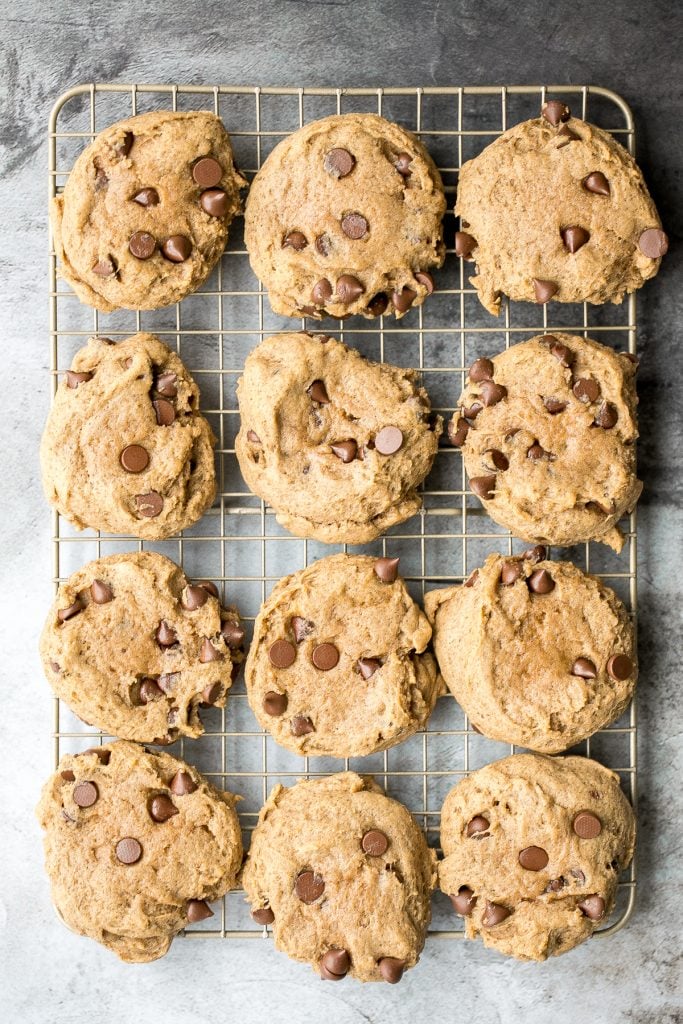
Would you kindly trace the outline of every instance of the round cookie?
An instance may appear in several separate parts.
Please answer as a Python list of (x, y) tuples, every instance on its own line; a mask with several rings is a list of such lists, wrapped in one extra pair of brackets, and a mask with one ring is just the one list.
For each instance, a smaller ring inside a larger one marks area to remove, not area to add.
[(439, 865), (439, 886), (450, 898), (457, 913), (464, 916), (467, 939), (481, 937), (485, 945), (522, 960), (540, 960), (569, 951), (587, 938), (613, 910), (619, 873), (629, 865), (634, 851), (636, 824), (633, 810), (620, 789), (618, 776), (594, 761), (582, 757), (550, 758), (533, 753), (511, 756), (476, 771), (456, 785), (446, 797), (441, 814), (441, 843), (445, 859)]
[(433, 628), (434, 649), (443, 679), (476, 728), (487, 737), (549, 754), (568, 749), (617, 719), (631, 700), (637, 677), (634, 648), (634, 629), (627, 611), (611, 589), (570, 563), (548, 561), (541, 546), (515, 559), (493, 553), (464, 585), (430, 592), (425, 597), (425, 609)]
[(36, 814), (44, 831), (45, 867), (51, 882), (53, 903), (65, 924), (79, 934), (94, 938), (128, 962), (148, 962), (164, 956), (180, 929), (213, 915), (206, 901), (217, 900), (235, 885), (242, 858), (241, 836), (232, 793), (216, 790), (191, 766), (163, 752), (147, 752), (136, 744), (122, 741), (77, 754), (64, 755), (57, 770), (44, 787)]
[(308, 963), (326, 980), (340, 980), (348, 974), (360, 981), (399, 982), (404, 971), (417, 963), (431, 915), (430, 899), (436, 878), (436, 857), (405, 806), (387, 797), (372, 779), (347, 772), (312, 781), (300, 781), (290, 789), (276, 785), (260, 813), (242, 878), (255, 921), (272, 926), (276, 947), (294, 959)]
[(339, 554), (323, 558), (278, 582), (258, 614), (245, 670), (248, 701), (259, 722), (283, 746), (299, 754), (339, 757), (362, 756), (388, 748), (424, 727), (440, 691), (433, 656), (425, 651), (432, 635), (430, 625), (398, 576), (398, 559)]
[(417, 374), (412, 370), (371, 362), (337, 340), (301, 333), (275, 335), (263, 341), (249, 354), (237, 390), (242, 425), (235, 444), (241, 471), (249, 488), (275, 508), (278, 522), (293, 534), (332, 543), (367, 543), (418, 512), (423, 502), (416, 489), (428, 474), (436, 454), (442, 426), (441, 417), (431, 415), (428, 394), (417, 384)]
[(189, 584), (181, 569), (162, 555), (150, 551), (110, 556), (90, 562), (61, 585), (41, 635), (40, 650), (45, 674), (56, 694), (84, 721), (110, 735), (145, 742), (169, 744), (180, 736), (198, 737), (204, 731), (198, 710), (202, 704), (222, 707), (243, 656), (244, 629), (234, 608), (221, 609), (214, 583)]
[(458, 401), (458, 408), (449, 426), (450, 440), (462, 449), (471, 489), (480, 499), (490, 517), (525, 541), (566, 546), (597, 539), (619, 551), (624, 543), (617, 522), (634, 507), (643, 487), (635, 475), (636, 399), (634, 380), (636, 365), (631, 356), (614, 351), (589, 339), (557, 332), (521, 342), (491, 359), (477, 359), (470, 369), (468, 383)]
[(548, 102), (541, 117), (516, 124), (460, 169), (455, 213), (460, 216), (463, 230), (456, 234), (456, 253), (476, 261), (476, 274), (471, 280), (485, 309), (498, 316), (502, 293), (517, 301), (617, 303), (656, 274), (669, 244), (641, 173), (633, 158), (609, 133), (570, 115), (569, 108), (555, 100)]
[(215, 438), (207, 421), (199, 412), (199, 390), (178, 356), (151, 334), (140, 333), (116, 344), (105, 338), (91, 338), (86, 346), (78, 351), (57, 389), (41, 441), (41, 464), (44, 490), (49, 503), (79, 529), (86, 527), (148, 539), (166, 538), (195, 523), (214, 501), (216, 489), (213, 449)]
[(118, 309), (152, 310), (175, 302), (197, 289), (209, 275), (224, 250), (231, 220), (240, 210), (239, 190), (247, 185), (234, 163), (229, 137), (219, 118), (209, 112), (156, 111), (125, 119), (103, 130), (76, 160), (63, 192), (52, 201), (51, 222), (60, 275), (71, 285), (81, 301), (106, 313)]
[(358, 314), (369, 317), (393, 313), (398, 319), (410, 308), (421, 304), (435, 287), (428, 270), (442, 265), (445, 253), (441, 223), (446, 207), (440, 173), (421, 142), (411, 133), (377, 115), (356, 113), (331, 116), (307, 125), (282, 140), (269, 155), (251, 185), (245, 213), (245, 239), (253, 271), (266, 288), (274, 312), (289, 316), (344, 316)]

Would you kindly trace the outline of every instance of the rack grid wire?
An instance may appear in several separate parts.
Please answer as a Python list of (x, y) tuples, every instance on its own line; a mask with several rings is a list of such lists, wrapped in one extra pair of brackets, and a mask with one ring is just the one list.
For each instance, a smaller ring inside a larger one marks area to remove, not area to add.
[[(426, 144), (441, 170), (450, 207), (444, 222), (447, 253), (433, 296), (402, 319), (324, 321), (324, 329), (373, 358), (419, 368), (435, 408), (446, 418), (453, 410), (471, 361), (536, 334), (566, 329), (636, 354), (636, 296), (617, 306), (504, 304), (498, 320), (485, 313), (467, 279), (469, 267), (455, 255), (453, 206), (458, 168), (510, 125), (537, 114), (547, 95), (567, 101), (575, 113), (611, 131), (634, 154), (635, 142), (632, 112), (619, 95), (595, 86), (510, 86), (395, 88), (275, 88), (155, 84), (90, 84), (69, 89), (55, 104), (49, 120), (49, 198), (61, 191), (77, 154), (109, 123), (150, 109), (208, 109), (221, 116), (231, 136), (238, 164), (250, 180), (277, 141), (306, 122), (334, 113), (374, 111), (413, 130)], [(189, 577), (215, 579), (227, 603), (237, 604), (250, 634), (260, 604), (278, 579), (339, 548), (292, 537), (279, 527), (270, 508), (246, 490), (236, 462), (233, 442), (240, 422), (234, 389), (248, 351), (266, 335), (299, 328), (299, 321), (275, 316), (249, 265), (239, 218), (232, 226), (226, 251), (203, 288), (179, 304), (149, 313), (120, 311), (106, 316), (84, 306), (58, 277), (53, 245), (49, 257), (52, 393), (73, 355), (92, 334), (119, 339), (142, 329), (154, 332), (177, 351), (201, 387), (203, 409), (217, 436), (219, 496), (202, 520), (172, 540), (157, 543), (75, 529), (53, 512), (53, 587), (90, 559), (125, 550), (157, 550), (178, 561)], [(281, 749), (259, 728), (248, 707), (243, 680), (237, 680), (224, 710), (210, 709), (203, 715), (207, 733), (197, 741), (181, 740), (169, 749), (197, 766), (213, 782), (243, 796), (239, 809), (246, 847), (261, 806), (273, 785), (348, 769), (374, 774), (392, 796), (404, 801), (437, 849), (440, 807), (450, 787), (469, 772), (517, 749), (478, 735), (450, 695), (440, 698), (425, 731), (378, 755), (353, 759), (303, 758)], [(401, 571), (414, 597), (420, 601), (427, 589), (463, 581), (491, 550), (511, 554), (526, 547), (489, 519), (468, 488), (459, 451), (443, 445), (423, 489), (424, 507), (420, 514), (359, 551), (401, 556)], [(593, 543), (562, 551), (563, 556), (606, 580), (636, 617), (636, 518), (634, 512), (623, 525), (625, 544), (620, 555)], [(620, 720), (571, 751), (594, 757), (617, 771), (634, 806), (636, 798), (636, 711), (634, 703)], [(241, 889), (225, 895), (212, 919), (182, 933), (189, 937), (263, 937), (268, 931), (252, 922)], [(55, 697), (53, 742), (55, 766), (63, 753), (83, 750), (107, 738), (81, 722)], [(635, 865), (621, 877), (614, 916), (597, 934), (611, 935), (626, 923), (635, 904)], [(463, 938), (448, 901), (435, 895), (431, 937)], [(317, 322), (301, 319), (302, 326), (320, 330)]]

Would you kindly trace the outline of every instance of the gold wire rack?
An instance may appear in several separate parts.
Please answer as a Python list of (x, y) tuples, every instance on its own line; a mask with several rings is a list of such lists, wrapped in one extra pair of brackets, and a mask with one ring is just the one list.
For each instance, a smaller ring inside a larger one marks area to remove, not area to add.
[[(58, 98), (49, 119), (49, 197), (62, 190), (76, 156), (97, 132), (116, 120), (152, 109), (208, 109), (221, 116), (231, 136), (238, 164), (251, 179), (277, 141), (306, 122), (329, 114), (356, 111), (376, 112), (413, 130), (422, 138), (441, 169), (450, 206), (445, 221), (447, 255), (432, 297), (401, 319), (326, 321), (324, 329), (373, 358), (419, 368), (435, 408), (445, 416), (452, 412), (468, 367), (477, 356), (495, 354), (518, 340), (554, 330), (574, 331), (636, 353), (636, 303), (633, 294), (620, 306), (504, 304), (498, 321), (485, 312), (467, 281), (468, 269), (455, 254), (453, 204), (458, 168), (510, 125), (537, 115), (547, 95), (567, 101), (574, 113), (611, 131), (633, 154), (635, 141), (632, 113), (621, 96), (594, 86), (513, 86), (338, 89), (332, 88), (275, 88), (157, 84), (92, 84), (74, 87)], [(76, 350), (93, 334), (119, 339), (141, 330), (151, 330), (176, 349), (201, 386), (203, 408), (217, 436), (219, 498), (201, 522), (170, 541), (155, 543), (73, 529), (63, 517), (53, 514), (52, 557), (54, 587), (90, 559), (127, 550), (156, 549), (180, 563), (189, 577), (215, 579), (227, 602), (236, 603), (250, 632), (259, 606), (279, 578), (338, 548), (288, 536), (278, 525), (270, 508), (246, 490), (235, 459), (234, 440), (239, 425), (235, 386), (247, 354), (264, 335), (299, 328), (299, 321), (276, 316), (250, 269), (239, 220), (232, 226), (228, 246), (217, 268), (199, 292), (162, 311), (101, 314), (84, 306), (58, 278), (54, 248), (49, 255), (51, 363), (53, 391)], [(441, 697), (426, 730), (386, 752), (359, 759), (301, 758), (278, 747), (258, 726), (248, 707), (243, 681), (237, 681), (223, 710), (209, 709), (204, 716), (206, 734), (198, 741), (182, 740), (169, 749), (193, 763), (216, 784), (241, 794), (240, 817), (247, 845), (260, 808), (273, 785), (348, 769), (374, 774), (390, 794), (405, 803), (426, 832), (431, 845), (438, 846), (439, 812), (447, 791), (468, 772), (516, 750), (475, 733), (451, 696)], [(402, 573), (417, 600), (430, 588), (461, 581), (493, 550), (511, 554), (525, 547), (489, 519), (468, 488), (459, 451), (443, 446), (424, 488), (423, 512), (359, 551), (400, 556)], [(618, 556), (600, 544), (584, 544), (561, 554), (606, 580), (636, 616), (636, 521), (634, 514), (622, 525), (627, 542)], [(593, 756), (618, 772), (633, 804), (636, 798), (636, 712), (634, 704), (618, 722), (582, 743), (574, 752)], [(241, 890), (226, 894), (214, 918), (183, 933), (192, 937), (262, 937), (266, 931), (252, 922)], [(74, 717), (64, 704), (54, 699), (54, 765), (63, 753), (80, 751), (106, 739)], [(621, 879), (613, 921), (596, 934), (610, 935), (626, 924), (634, 905), (636, 877), (634, 865)], [(448, 901), (437, 893), (430, 935), (441, 938), (463, 937)]]

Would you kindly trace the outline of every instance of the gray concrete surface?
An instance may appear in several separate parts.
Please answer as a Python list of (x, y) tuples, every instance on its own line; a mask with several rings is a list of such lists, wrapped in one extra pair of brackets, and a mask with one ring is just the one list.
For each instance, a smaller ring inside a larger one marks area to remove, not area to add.
[[(47, 4), (9, 0), (0, 11), (0, 207), (3, 213), (0, 252), (0, 311), (3, 389), (0, 625), (3, 675), (0, 758), (0, 844), (3, 862), (0, 890), (0, 1018), (10, 1024), (93, 1024), (100, 1021), (286, 1022), (290, 1024), (476, 1020), (478, 1024), (570, 1024), (577, 1020), (670, 1024), (681, 1019), (681, 790), (680, 605), (682, 437), (680, 342), (681, 298), (681, 21), (672, 2), (548, 2), (359, 0), (190, 3), (60, 0)], [(621, 92), (636, 112), (640, 160), (673, 241), (663, 272), (641, 293), (641, 471), (646, 487), (640, 507), (641, 721), (640, 890), (632, 923), (611, 939), (594, 940), (572, 954), (541, 966), (509, 962), (473, 944), (430, 942), (420, 965), (398, 986), (323, 985), (306, 969), (290, 963), (266, 942), (176, 943), (168, 958), (147, 967), (129, 967), (59, 926), (50, 906), (33, 810), (41, 781), (50, 769), (51, 706), (36, 654), (36, 636), (51, 592), (48, 580), (49, 522), (38, 479), (37, 448), (47, 405), (46, 125), (49, 108), (65, 87), (89, 80), (325, 85), (538, 83), (597, 83)]]

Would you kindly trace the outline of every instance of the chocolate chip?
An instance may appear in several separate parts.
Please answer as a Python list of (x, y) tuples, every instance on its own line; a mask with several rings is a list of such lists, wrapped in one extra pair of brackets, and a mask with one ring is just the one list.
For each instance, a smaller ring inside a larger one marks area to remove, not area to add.
[(482, 919), (482, 925), (488, 928), (493, 927), (501, 923), (509, 917), (512, 912), (507, 908), (499, 904), (487, 901), (484, 913)]
[(556, 149), (564, 148), (566, 146), (572, 141), (580, 140), (580, 136), (565, 124), (559, 128), (556, 137), (560, 140), (556, 146)]
[(342, 980), (346, 975), (350, 967), (350, 958), (348, 952), (343, 949), (330, 949), (324, 954), (319, 963), (321, 977), (326, 980)]
[(208, 637), (204, 637), (201, 644), (199, 654), (199, 661), (204, 664), (223, 659), (221, 654), (213, 645)]
[(580, 656), (573, 664), (571, 674), (578, 677), (586, 679), (593, 679), (597, 677), (597, 672), (595, 664), (589, 659)]
[(359, 658), (354, 667), (354, 670), (366, 680), (372, 677), (372, 675), (382, 667), (382, 663), (380, 660), (373, 658)]
[(388, 583), (393, 583), (398, 578), (398, 573), (399, 557), (382, 557), (377, 559), (374, 565), (374, 572), (381, 582)]
[(457, 913), (462, 916), (470, 916), (477, 902), (477, 898), (470, 887), (466, 886), (461, 886), (456, 894), (449, 897), (454, 908)]
[(580, 812), (574, 817), (572, 825), (574, 833), (582, 839), (592, 839), (597, 837), (602, 831), (602, 824), (599, 818), (591, 812), (585, 810)]
[(107, 749), (103, 749), (102, 747), (97, 747), (93, 748), (89, 748), (82, 752), (82, 756), (93, 754), (97, 757), (101, 764), (105, 766), (109, 764), (111, 755), (111, 751)]
[(540, 461), (548, 457), (550, 453), (549, 453), (537, 442), (531, 445), (527, 451), (527, 458), (533, 461)]
[(344, 215), (341, 222), (342, 231), (348, 237), (354, 240), (360, 239), (368, 232), (368, 221), (359, 213), (355, 212), (351, 212)]
[(186, 914), (188, 923), (195, 923), (215, 916), (205, 900), (192, 899), (187, 901)]
[(325, 257), (329, 256), (332, 250), (332, 241), (330, 237), (326, 232), (316, 237), (314, 244), (317, 252), (321, 255)]
[(466, 829), (466, 833), (468, 837), (477, 837), (481, 838), (483, 833), (485, 833), (489, 829), (490, 823), (488, 819), (481, 815), (477, 815), (468, 822)]
[(378, 966), (380, 974), (385, 981), (391, 984), (396, 984), (401, 980), (406, 966), (406, 961), (404, 960), (392, 957), (384, 957), (379, 960)]
[(131, 865), (139, 861), (142, 855), (142, 849), (141, 845), (137, 839), (130, 837), (124, 837), (117, 842), (115, 849), (117, 859), (122, 863), (127, 865)]
[(345, 274), (338, 278), (336, 286), (336, 292), (339, 299), (343, 304), (348, 305), (355, 301), (365, 290), (361, 282), (355, 277), (351, 275)]
[(107, 175), (99, 162), (98, 158), (95, 158), (93, 162), (95, 170), (95, 177), (94, 186), (95, 192), (100, 192), (108, 186), (109, 180)]
[(79, 783), (74, 789), (73, 794), (73, 801), (81, 808), (86, 808), (95, 804), (99, 795), (97, 787), (93, 782), (87, 781)]
[(482, 357), (475, 360), (468, 371), (469, 380), (474, 383), (493, 380), (494, 371), (494, 364), (490, 359)]
[(561, 235), (564, 245), (571, 254), (575, 253), (584, 245), (589, 241), (590, 236), (589, 232), (579, 226), (570, 226), (561, 230)]
[(499, 450), (495, 449), (489, 449), (484, 452), (484, 456), (488, 456), (488, 460), (491, 464), (491, 467), (486, 468), (494, 468), (499, 471), (506, 471), (509, 467), (509, 461), (505, 454)]
[(347, 440), (340, 441), (330, 445), (331, 451), (344, 463), (350, 463), (356, 457), (357, 451), (357, 442), (351, 438)]
[(296, 648), (288, 641), (284, 639), (278, 639), (270, 647), (268, 652), (270, 661), (273, 666), (279, 669), (285, 669), (291, 666), (294, 662), (296, 658)]
[(180, 603), (183, 608), (188, 611), (193, 611), (202, 607), (207, 602), (209, 594), (206, 588), (196, 585), (187, 585), (181, 595)]
[(535, 300), (537, 304), (545, 304), (559, 291), (559, 285), (551, 281), (533, 278), (533, 285), (535, 296)]
[(71, 389), (76, 389), (82, 383), (90, 381), (94, 375), (90, 372), (79, 372), (68, 370), (65, 374), (67, 387)]
[(464, 231), (457, 231), (455, 234), (455, 252), (457, 256), (466, 259), (470, 257), (472, 252), (477, 246), (477, 241), (472, 235)]
[(545, 891), (546, 893), (551, 892), (556, 893), (561, 891), (565, 886), (565, 882), (564, 878), (560, 877), (559, 879), (554, 879), (550, 881), (546, 887)]
[(521, 563), (517, 561), (513, 562), (505, 562), (501, 569), (500, 583), (504, 586), (508, 586), (512, 585), (522, 576), (523, 572)]
[(325, 889), (325, 881), (311, 870), (306, 870), (299, 873), (295, 881), (295, 891), (298, 898), (304, 903), (309, 905), (315, 902), (323, 893)]
[(110, 586), (100, 579), (95, 579), (91, 585), (90, 590), (91, 599), (95, 604), (102, 605), (110, 602), (113, 598), (113, 592)]
[(574, 396), (585, 404), (588, 404), (596, 401), (600, 394), (600, 386), (597, 381), (591, 378), (579, 378), (574, 384), (572, 389)]
[(290, 723), (290, 731), (294, 736), (299, 737), (315, 731), (313, 724), (310, 718), (305, 716), (295, 716)]
[(519, 864), (526, 870), (535, 871), (539, 871), (546, 867), (549, 859), (547, 853), (543, 848), (535, 846), (530, 846), (520, 851), (518, 857)]
[(157, 491), (151, 491), (146, 493), (136, 495), (135, 498), (137, 509), (140, 515), (147, 518), (154, 518), (160, 515), (163, 509), (163, 498)]
[(574, 355), (572, 351), (564, 344), (559, 342), (553, 335), (545, 336), (540, 340), (549, 343), (551, 353), (563, 366), (567, 368), (571, 366), (573, 361)]
[(218, 588), (214, 582), (209, 580), (198, 581), (197, 585), (201, 587), (206, 590), (209, 594), (219, 600), (219, 593)]
[(323, 643), (314, 648), (311, 656), (314, 666), (321, 671), (328, 671), (335, 667), (339, 661), (339, 652), (336, 646), (331, 643)]
[(604, 917), (606, 905), (603, 898), (596, 894), (593, 894), (586, 897), (576, 905), (582, 911), (585, 916), (592, 920), (599, 920)]
[(246, 635), (245, 630), (238, 622), (231, 619), (222, 619), (220, 633), (225, 640), (228, 647), (232, 650), (237, 650), (242, 646)]
[(284, 238), (282, 243), (282, 247), (289, 247), (298, 252), (306, 248), (308, 244), (306, 237), (302, 232), (296, 230), (288, 233)]
[(142, 189), (133, 196), (131, 200), (144, 207), (152, 207), (159, 204), (159, 195), (156, 189), (149, 187)]
[(496, 485), (496, 475), (485, 475), (487, 476), (473, 477), (469, 478), (469, 484), (472, 492), (480, 498), (487, 500), (493, 499)]
[(189, 773), (181, 770), (178, 770), (169, 783), (169, 788), (172, 793), (177, 796), (182, 796), (191, 794), (198, 789), (197, 785), (194, 781)]
[(74, 771), (66, 769), (68, 770), (61, 771), (60, 775), (63, 781), (67, 782), (71, 782), (75, 781), (75, 776)]
[(173, 406), (167, 399), (155, 399), (152, 403), (155, 413), (157, 425), (162, 426), (169, 426), (175, 421), (175, 411)]
[(583, 181), (583, 187), (588, 191), (595, 194), (606, 196), (610, 194), (610, 185), (608, 180), (602, 172), (596, 171), (590, 173)]
[(375, 438), (375, 447), (378, 452), (383, 455), (391, 455), (399, 451), (403, 443), (403, 434), (398, 427), (392, 425), (383, 427), (377, 434)]
[(210, 157), (203, 157), (195, 162), (192, 169), (192, 176), (195, 182), (202, 188), (211, 188), (219, 184), (223, 174), (223, 169), (218, 161)]
[(532, 548), (527, 550), (520, 556), (523, 560), (532, 562), (533, 563), (537, 563), (546, 559), (547, 557), (547, 548), (543, 545), (537, 545)]
[(542, 106), (542, 115), (550, 124), (556, 127), (562, 122), (568, 121), (571, 115), (569, 107), (561, 101), (557, 100), (549, 100)]
[(384, 293), (379, 293), (373, 297), (368, 304), (367, 309), (374, 316), (379, 316), (383, 314), (387, 308), (388, 304), (388, 296)]
[(131, 236), (129, 240), (129, 249), (133, 256), (139, 259), (144, 260), (148, 259), (153, 255), (156, 248), (156, 239), (150, 233), (142, 231), (136, 231)]
[(456, 419), (455, 417), (448, 422), (448, 439), (453, 446), (460, 448), (464, 445), (470, 427), (464, 417), (460, 416)]
[(361, 845), (364, 852), (370, 856), (376, 857), (381, 856), (385, 853), (389, 845), (389, 841), (386, 835), (381, 830), (371, 829), (362, 836)]
[(332, 296), (333, 292), (332, 286), (328, 280), (323, 278), (316, 283), (312, 290), (311, 296), (314, 303), (324, 306), (327, 300)]
[(286, 711), (288, 704), (288, 700), (287, 695), (274, 691), (268, 691), (263, 700), (263, 708), (266, 713), (273, 717), (279, 717)]
[(120, 463), (125, 470), (130, 473), (139, 473), (145, 470), (149, 463), (149, 455), (146, 449), (139, 445), (135, 444), (125, 447), (120, 454)]
[(55, 661), (51, 661), (50, 666), (53, 672), (57, 673), (61, 673), (61, 668), (59, 664)]
[(435, 286), (431, 274), (425, 271), (417, 271), (414, 276), (417, 282), (425, 287), (427, 294), (432, 294)]
[(162, 254), (169, 260), (175, 263), (180, 263), (186, 261), (192, 253), (192, 244), (189, 238), (183, 235), (177, 234), (169, 237), (162, 245)]
[(73, 603), (67, 607), (62, 609), (59, 609), (57, 613), (58, 618), (61, 622), (65, 622), (74, 617), (82, 611), (83, 607), (78, 597), (77, 597)]
[(585, 876), (583, 872), (579, 869), (572, 869), (570, 873), (574, 879), (576, 879), (579, 885), (582, 886), (585, 884)]
[(314, 632), (315, 626), (313, 622), (300, 616), (293, 616), (291, 620), (291, 625), (296, 643), (299, 644), (310, 635)]
[(567, 403), (553, 397), (544, 399), (544, 406), (550, 415), (557, 415), (566, 409)]
[(204, 687), (201, 693), (203, 704), (210, 706), (214, 705), (217, 701), (221, 693), (221, 684), (218, 680)]
[(615, 405), (609, 402), (603, 401), (594, 420), (594, 425), (606, 429), (610, 429), (614, 427), (618, 420), (618, 413)]
[(117, 267), (116, 263), (112, 257), (107, 257), (98, 260), (92, 269), (97, 276), (104, 277), (115, 275), (117, 271)]
[(159, 794), (152, 797), (148, 805), (149, 816), (157, 823), (163, 823), (179, 813), (178, 808), (176, 808), (169, 796), (163, 794)]
[(347, 176), (353, 169), (355, 165), (355, 159), (351, 153), (345, 149), (341, 148), (334, 148), (326, 153), (323, 162), (324, 170), (334, 178), (339, 179)]
[(314, 316), (318, 313), (314, 305), (302, 305), (297, 307), (297, 310), (299, 314), (307, 316)]
[(158, 684), (165, 694), (172, 694), (177, 688), (178, 682), (181, 676), (181, 672), (173, 672), (169, 673), (163, 673), (158, 678)]
[(668, 249), (668, 238), (665, 232), (660, 229), (654, 228), (648, 228), (639, 236), (638, 245), (642, 253), (649, 258), (656, 259), (661, 257), (667, 253)]
[(154, 382), (154, 388), (159, 394), (166, 398), (173, 398), (177, 396), (177, 375), (172, 372), (165, 372), (157, 376)]
[(462, 408), (462, 415), (468, 420), (474, 420), (479, 414), (483, 408), (483, 405), (479, 402), (474, 401), (471, 406)]
[(554, 589), (556, 584), (546, 569), (538, 569), (528, 577), (527, 584), (530, 590), (535, 594), (544, 595), (549, 593)]
[(397, 311), (402, 313), (408, 310), (417, 296), (416, 292), (406, 286), (399, 291), (394, 291), (392, 294), (392, 302)]
[(322, 404), (329, 404), (330, 400), (326, 390), (325, 384), (322, 380), (318, 379), (313, 381), (311, 385), (307, 389), (307, 393), (311, 398), (312, 400)]
[(159, 686), (156, 680), (150, 677), (146, 677), (140, 682), (139, 689), (139, 698), (141, 703), (145, 705), (157, 699), (163, 695), (163, 691)]
[(134, 140), (134, 134), (130, 131), (126, 131), (123, 136), (123, 138), (113, 147), (116, 153), (122, 156), (127, 156), (131, 150)]
[(272, 909), (268, 907), (258, 908), (251, 911), (251, 918), (257, 923), (263, 925), (271, 924), (275, 919)]
[(491, 380), (483, 380), (480, 385), (481, 395), (485, 407), (490, 407), (496, 405), (507, 396), (507, 388), (502, 385), (498, 384)]
[(611, 656), (607, 663), (607, 670), (609, 675), (616, 680), (622, 681), (630, 677), (634, 671), (634, 665), (631, 659), (623, 653)]

